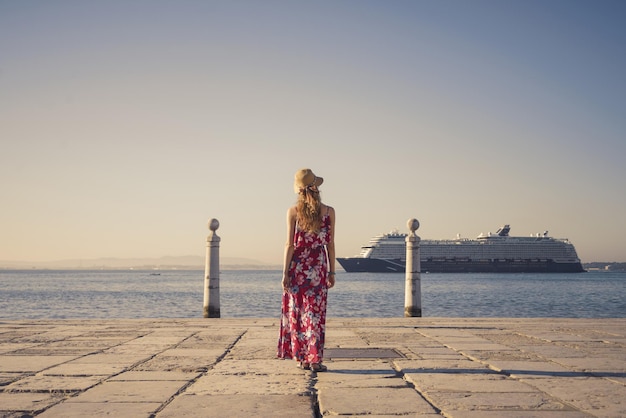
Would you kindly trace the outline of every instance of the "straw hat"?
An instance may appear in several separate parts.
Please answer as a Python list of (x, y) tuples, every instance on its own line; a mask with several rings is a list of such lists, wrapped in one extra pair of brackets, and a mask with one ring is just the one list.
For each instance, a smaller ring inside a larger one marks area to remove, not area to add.
[(320, 186), (323, 182), (323, 177), (317, 177), (310, 169), (306, 168), (297, 171), (295, 175), (294, 189), (296, 193), (299, 193), (301, 189), (308, 187), (316, 186)]

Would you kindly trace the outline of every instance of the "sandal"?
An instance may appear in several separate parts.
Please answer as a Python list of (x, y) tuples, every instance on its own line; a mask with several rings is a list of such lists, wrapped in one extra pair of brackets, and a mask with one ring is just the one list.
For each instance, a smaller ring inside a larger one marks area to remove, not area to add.
[(327, 371), (327, 367), (324, 365), (320, 363), (314, 363), (310, 365), (312, 371), (317, 372), (325, 372)]
[(311, 368), (309, 363), (302, 362), (298, 362), (298, 367), (304, 370), (310, 370), (310, 368)]

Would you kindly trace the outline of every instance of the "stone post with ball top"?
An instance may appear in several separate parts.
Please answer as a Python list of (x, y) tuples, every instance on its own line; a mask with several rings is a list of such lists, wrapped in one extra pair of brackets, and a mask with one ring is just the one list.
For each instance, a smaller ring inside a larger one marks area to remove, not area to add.
[(410, 231), (406, 238), (406, 261), (405, 270), (406, 274), (405, 293), (405, 302), (404, 317), (422, 317), (421, 289), (421, 283), (420, 272), (421, 268), (420, 261), (420, 237), (414, 233), (419, 227), (419, 223), (417, 219), (413, 218), (408, 220), (407, 225)]
[(204, 289), (204, 301), (203, 310), (204, 318), (220, 318), (220, 301), (219, 278), (219, 252), (220, 238), (215, 232), (219, 227), (219, 221), (213, 218), (209, 220), (208, 226), (211, 231), (207, 237), (206, 256), (205, 270)]

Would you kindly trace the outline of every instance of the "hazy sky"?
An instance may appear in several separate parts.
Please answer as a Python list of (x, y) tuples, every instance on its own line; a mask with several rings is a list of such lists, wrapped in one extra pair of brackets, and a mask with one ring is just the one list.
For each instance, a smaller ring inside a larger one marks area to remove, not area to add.
[(210, 217), (220, 220), (221, 255), (280, 264), (286, 235), (285, 213), (296, 198), (292, 189), (294, 171), (305, 166), (324, 178), (323, 199), (337, 210), (337, 256), (352, 256), (374, 235), (396, 229), (406, 232), (406, 221), (414, 216), (422, 223), (417, 235), (426, 238), (474, 237), (509, 222), (512, 236), (549, 231), (551, 236), (571, 239), (583, 261), (626, 261), (626, 24), (626, 2), (620, 0), (404, 1), (199, 1), (0, 1), (0, 260), (41, 261), (76, 258), (204, 255)]

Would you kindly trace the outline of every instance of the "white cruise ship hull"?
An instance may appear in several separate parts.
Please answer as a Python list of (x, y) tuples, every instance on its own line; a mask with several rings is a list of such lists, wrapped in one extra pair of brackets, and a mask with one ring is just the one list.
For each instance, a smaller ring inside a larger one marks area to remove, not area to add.
[[(585, 272), (580, 261), (562, 262), (551, 260), (440, 260), (434, 261), (420, 260), (420, 272), (441, 273), (572, 273)], [(405, 273), (405, 261), (398, 259), (393, 260), (355, 257), (350, 258), (337, 258), (338, 262), (346, 272)]]

